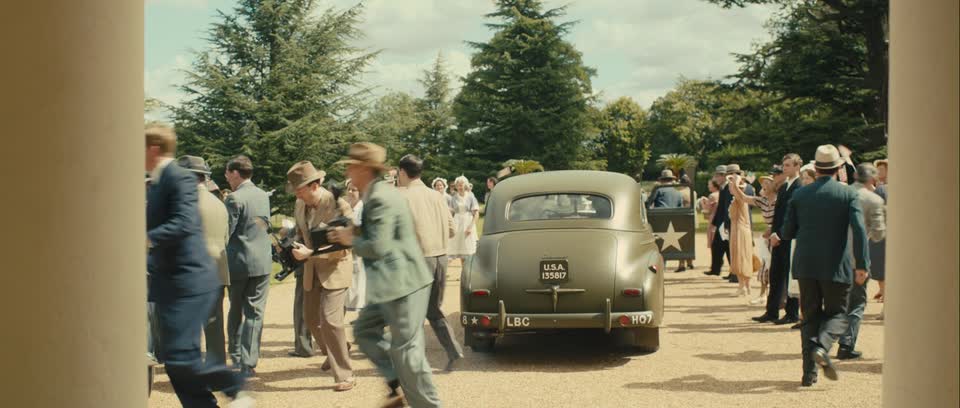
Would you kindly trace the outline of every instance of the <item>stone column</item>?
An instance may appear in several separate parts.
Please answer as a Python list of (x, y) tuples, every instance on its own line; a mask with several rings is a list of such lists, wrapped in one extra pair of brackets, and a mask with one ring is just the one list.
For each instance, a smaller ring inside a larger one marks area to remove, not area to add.
[(958, 152), (959, 77), (958, 58), (960, 32), (958, 22), (959, 10), (957, 0), (892, 0), (891, 5), (890, 80), (890, 188), (888, 233), (887, 298), (885, 310), (885, 363), (883, 369), (883, 406), (888, 407), (955, 407), (960, 397), (958, 393), (958, 283)]
[(2, 242), (0, 256), (4, 281), (0, 303), (2, 313), (0, 403), (4, 407), (38, 407), (129, 408), (146, 406), (145, 315), (145, 226), (142, 118), (143, 88), (143, 2), (135, 0), (94, 0), (72, 1), (34, 0), (5, 2), (0, 17), (0, 147)]

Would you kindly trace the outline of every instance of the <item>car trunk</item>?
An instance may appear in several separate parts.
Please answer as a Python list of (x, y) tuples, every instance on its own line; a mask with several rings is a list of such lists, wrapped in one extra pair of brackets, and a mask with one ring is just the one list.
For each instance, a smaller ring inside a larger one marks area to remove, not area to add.
[[(600, 230), (542, 230), (536, 231), (511, 233), (500, 241), (497, 263), (497, 297), (504, 301), (507, 313), (582, 313), (603, 311), (605, 299), (613, 295), (615, 280), (616, 240), (612, 233)], [(558, 289), (556, 295), (552, 294), (554, 286)], [(548, 278), (547, 282), (541, 281), (542, 276)]]

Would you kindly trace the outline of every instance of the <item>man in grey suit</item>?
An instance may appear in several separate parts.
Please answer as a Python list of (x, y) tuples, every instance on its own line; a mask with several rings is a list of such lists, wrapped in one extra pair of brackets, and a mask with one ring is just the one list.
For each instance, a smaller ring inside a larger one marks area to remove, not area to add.
[[(358, 345), (386, 379), (392, 391), (384, 407), (403, 407), (403, 398), (398, 391), (400, 386), (411, 407), (439, 407), (440, 403), (425, 352), (423, 323), (426, 317), (433, 277), (426, 264), (415, 234), (414, 225), (407, 202), (393, 186), (381, 179), (385, 167), (386, 151), (380, 146), (370, 143), (358, 143), (351, 146), (347, 159), (338, 163), (347, 165), (346, 174), (363, 194), (364, 206), (359, 234), (352, 228), (338, 228), (328, 233), (329, 241), (353, 246), (354, 252), (363, 259), (367, 276), (367, 303), (354, 323), (354, 333)], [(389, 325), (389, 334), (384, 332)]]
[(225, 200), (229, 216), (229, 237), (227, 251), (231, 282), (229, 287), (230, 307), (227, 320), (229, 345), (229, 352), (234, 363), (244, 374), (254, 375), (259, 356), (260, 343), (272, 264), (271, 243), (268, 232), (270, 210), (269, 195), (251, 182), (253, 166), (249, 158), (238, 155), (226, 164), (225, 176), (233, 191)]
[[(885, 237), (886, 223), (885, 216), (886, 212), (884, 200), (873, 191), (876, 190), (878, 170), (872, 163), (861, 163), (856, 170), (857, 182), (853, 184), (853, 188), (857, 191), (862, 209), (863, 218), (868, 237), (871, 243), (881, 242)], [(865, 281), (864, 284), (853, 284), (848, 298), (847, 313), (848, 329), (844, 335), (840, 337), (837, 358), (841, 360), (855, 359), (861, 357), (862, 353), (855, 350), (856, 343), (867, 300), (867, 286)]]
[(406, 155), (399, 160), (398, 182), (411, 210), (417, 239), (423, 252), (428, 269), (434, 274), (427, 314), (427, 318), (438, 340), (447, 353), (448, 359), (446, 371), (452, 371), (455, 367), (456, 362), (464, 357), (461, 346), (454, 338), (453, 330), (447, 323), (441, 308), (445, 290), (448, 259), (447, 255), (448, 239), (454, 235), (453, 219), (445, 197), (440, 193), (427, 187), (420, 179), (423, 169), (423, 161), (413, 155)]
[(177, 159), (177, 164), (197, 175), (198, 199), (198, 208), (207, 250), (217, 267), (219, 279), (223, 287), (219, 289), (212, 313), (203, 330), (206, 344), (206, 350), (205, 363), (209, 365), (226, 365), (226, 359), (223, 311), (224, 287), (228, 287), (230, 282), (228, 264), (226, 253), (226, 244), (229, 232), (229, 224), (227, 211), (223, 203), (208, 188), (210, 170), (203, 158), (195, 156), (185, 155)]
[[(830, 347), (847, 331), (847, 298), (852, 282), (863, 286), (868, 276), (869, 260), (866, 232), (858, 193), (848, 185), (837, 182), (834, 177), (838, 169), (844, 162), (836, 148), (831, 145), (824, 145), (817, 148), (815, 166), (817, 173), (816, 181), (797, 190), (789, 203), (782, 231), (782, 241), (796, 240), (793, 272), (799, 283), (801, 298), (801, 309), (804, 320), (801, 330), (803, 366), (802, 386), (811, 386), (817, 379), (816, 365), (821, 366), (827, 379), (837, 380), (837, 373), (829, 357)], [(849, 238), (852, 234), (852, 252)]]

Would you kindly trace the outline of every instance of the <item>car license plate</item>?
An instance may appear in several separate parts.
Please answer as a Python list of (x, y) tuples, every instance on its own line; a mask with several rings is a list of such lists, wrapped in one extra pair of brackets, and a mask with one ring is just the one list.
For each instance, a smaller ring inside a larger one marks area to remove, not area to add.
[(568, 281), (569, 275), (569, 268), (567, 260), (542, 260), (540, 263), (540, 281), (546, 283), (556, 283)]

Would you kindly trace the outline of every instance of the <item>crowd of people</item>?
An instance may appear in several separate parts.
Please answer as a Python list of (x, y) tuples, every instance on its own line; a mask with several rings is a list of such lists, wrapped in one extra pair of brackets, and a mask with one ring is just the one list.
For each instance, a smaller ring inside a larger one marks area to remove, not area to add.
[[(427, 320), (448, 356), (447, 370), (454, 370), (464, 354), (441, 310), (449, 260), (458, 258), (466, 268), (476, 250), (480, 206), (466, 177), (457, 177), (449, 190), (445, 179), (436, 178), (430, 188), (422, 181), (423, 161), (413, 155), (403, 156), (395, 170), (386, 167), (386, 150), (372, 143), (356, 143), (339, 165), (345, 165), (347, 178), (342, 194), (324, 186), (326, 173), (307, 161), (296, 162), (288, 171), (286, 190), (296, 197), (293, 217), (297, 234), (291, 255), (303, 264), (295, 271), (294, 346), (288, 355), (309, 358), (319, 353), (327, 356), (319, 370), (332, 373), (335, 392), (350, 391), (357, 386), (349, 353), (353, 347), (346, 337), (346, 310), (359, 312), (352, 329), (357, 346), (378, 369), (391, 391), (382, 406), (438, 407), (440, 403), (425, 356), (423, 324)], [(170, 127), (153, 127), (146, 130), (148, 286), (149, 355), (164, 364), (177, 397), (185, 407), (217, 407), (214, 391), (222, 391), (232, 399), (231, 407), (254, 407), (255, 399), (243, 390), (246, 379), (255, 377), (272, 266), (270, 212), (270, 194), (250, 182), (255, 170), (249, 157), (239, 155), (227, 161), (225, 175), (231, 192), (224, 195), (210, 178), (211, 171), (203, 158), (194, 156), (174, 157), (177, 136)], [(224, 334), (223, 307), (225, 295), (230, 302)], [(201, 353), (201, 337), (205, 338), (205, 353)], [(490, 178), (488, 190), (498, 181)]]
[[(731, 272), (725, 279), (738, 283), (737, 296), (750, 295), (750, 280), (756, 278), (761, 289), (760, 297), (750, 300), (751, 304), (765, 306), (765, 313), (752, 319), (759, 323), (788, 324), (801, 331), (803, 369), (802, 386), (812, 386), (818, 379), (817, 365), (822, 367), (825, 377), (837, 379), (836, 370), (828, 354), (834, 343), (839, 343), (836, 359), (859, 359), (862, 355), (856, 348), (857, 336), (868, 298), (867, 282), (870, 278), (879, 282), (879, 291), (873, 298), (881, 303), (884, 299), (886, 202), (887, 193), (886, 160), (854, 165), (849, 148), (824, 145), (817, 149), (814, 160), (805, 164), (797, 153), (786, 154), (767, 176), (759, 178), (760, 193), (756, 194), (738, 164), (719, 165), (709, 185), (710, 194), (700, 199), (698, 205), (708, 221), (708, 245), (711, 251), (711, 266), (706, 275), (720, 275), (726, 257)], [(760, 237), (754, 238), (751, 208), (758, 208), (767, 227)]]
[[(339, 165), (347, 166), (344, 193), (324, 187), (326, 173), (307, 161), (294, 163), (287, 173), (287, 191), (296, 197), (293, 216), (297, 236), (291, 255), (303, 264), (295, 273), (294, 348), (288, 354), (297, 357), (327, 356), (319, 370), (331, 372), (336, 392), (346, 392), (356, 387), (344, 317), (348, 310), (359, 312), (352, 328), (357, 347), (377, 368), (391, 390), (383, 406), (437, 407), (440, 403), (425, 356), (423, 322), (428, 321), (448, 357), (447, 370), (454, 370), (464, 354), (441, 310), (449, 261), (458, 258), (468, 268), (477, 246), (476, 225), (482, 208), (465, 176), (456, 177), (451, 188), (443, 178), (433, 179), (429, 187), (422, 181), (423, 161), (413, 155), (403, 156), (395, 170), (386, 167), (386, 150), (372, 143), (356, 143)], [(802, 332), (803, 386), (817, 382), (819, 365), (828, 379), (838, 378), (828, 353), (834, 343), (839, 343), (837, 359), (860, 358), (855, 343), (867, 300), (867, 279), (882, 282), (874, 299), (883, 300), (886, 175), (886, 160), (854, 166), (848, 151), (828, 145), (818, 147), (814, 160), (805, 165), (798, 154), (787, 154), (768, 176), (760, 177), (758, 195), (738, 164), (718, 166), (709, 185), (710, 194), (695, 202), (709, 221), (708, 236), (712, 264), (706, 275), (720, 275), (725, 257), (730, 267), (729, 281), (738, 283), (737, 296), (750, 296), (753, 278), (759, 282), (761, 296), (749, 302), (766, 308), (754, 321), (792, 324)], [(236, 156), (226, 163), (224, 175), (232, 192), (221, 195), (203, 158), (194, 156), (174, 157), (177, 136), (170, 127), (153, 127), (146, 130), (148, 287), (149, 348), (155, 359), (164, 363), (174, 390), (184, 407), (217, 407), (213, 391), (222, 391), (233, 400), (231, 407), (254, 407), (255, 401), (243, 384), (256, 373), (272, 269), (270, 194), (250, 182), (255, 170), (248, 156)], [(662, 187), (646, 201), (652, 207), (693, 205), (691, 191)], [(766, 226), (762, 236), (754, 239), (752, 208), (759, 208)], [(660, 182), (676, 183), (672, 170), (663, 171)], [(224, 299), (230, 299), (224, 332)], [(490, 191), (498, 180), (490, 177), (487, 187)], [(694, 265), (681, 261), (679, 271)], [(201, 353), (201, 337), (207, 352)]]

